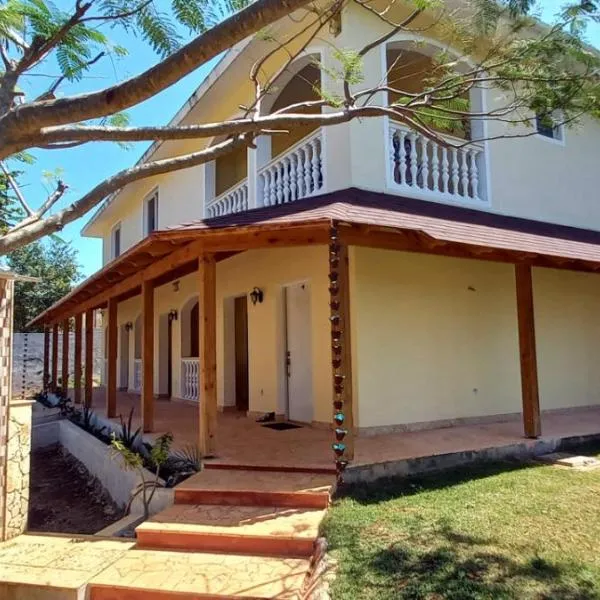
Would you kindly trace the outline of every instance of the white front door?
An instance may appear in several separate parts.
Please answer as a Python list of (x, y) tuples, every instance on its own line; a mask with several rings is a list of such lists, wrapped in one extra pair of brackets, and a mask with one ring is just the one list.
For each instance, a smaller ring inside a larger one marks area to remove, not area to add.
[(312, 369), (311, 340), (310, 287), (308, 283), (300, 283), (286, 287), (286, 321), (287, 355), (288, 395), (288, 418), (293, 421), (312, 422), (313, 416)]

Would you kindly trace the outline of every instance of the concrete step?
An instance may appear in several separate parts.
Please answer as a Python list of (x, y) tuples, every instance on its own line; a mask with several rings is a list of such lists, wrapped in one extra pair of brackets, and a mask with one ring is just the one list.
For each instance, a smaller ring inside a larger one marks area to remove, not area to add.
[(191, 477), (175, 488), (175, 504), (214, 505), (309, 508), (322, 509), (328, 506), (334, 478), (331, 474), (267, 471), (254, 471), (230, 469), (208, 469)]
[(276, 598), (282, 600), (300, 600), (310, 569), (310, 560), (302, 558), (277, 558), (242, 555), (148, 550), (136, 549), (130, 551), (91, 581), (88, 587), (90, 600), (237, 600), (264, 600)]
[(318, 536), (320, 524), (325, 514), (325, 509), (248, 506), (229, 506), (177, 504), (163, 511), (137, 527), (136, 532), (139, 548), (198, 550), (206, 552), (221, 552), (273, 556), (311, 557)]

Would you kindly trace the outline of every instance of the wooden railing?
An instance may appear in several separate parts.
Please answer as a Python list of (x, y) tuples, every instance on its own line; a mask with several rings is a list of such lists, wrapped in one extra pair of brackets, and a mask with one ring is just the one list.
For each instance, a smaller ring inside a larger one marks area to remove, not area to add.
[(283, 154), (275, 158), (258, 172), (258, 184), (259, 204), (265, 206), (271, 206), (295, 201), (316, 194), (322, 190), (324, 186), (323, 153), (323, 137), (319, 129), (296, 144)]
[[(403, 190), (407, 195), (428, 198), (434, 200), (472, 202), (485, 200), (481, 176), (485, 157), (482, 145), (470, 143), (459, 148), (449, 148), (397, 123), (390, 122), (389, 134), (392, 186)], [(465, 144), (464, 140), (443, 135), (456, 145)]]
[(142, 382), (142, 359), (138, 359), (134, 359), (133, 380), (133, 390), (137, 392), (141, 392)]
[(240, 212), (248, 210), (248, 184), (246, 179), (245, 179), (219, 196), (208, 204), (206, 208), (208, 218), (212, 218)]
[(197, 401), (199, 400), (199, 358), (181, 358), (181, 395), (182, 399)]

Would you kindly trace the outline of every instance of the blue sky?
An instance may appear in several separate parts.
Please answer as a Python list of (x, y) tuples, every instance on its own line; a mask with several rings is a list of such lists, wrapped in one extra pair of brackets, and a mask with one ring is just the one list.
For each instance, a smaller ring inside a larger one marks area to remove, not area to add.
[[(42, 202), (52, 187), (43, 173), (61, 168), (61, 177), (71, 186), (60, 207), (77, 198), (108, 176), (134, 163), (147, 148), (148, 144), (137, 144), (128, 151), (112, 143), (99, 143), (62, 151), (46, 151), (37, 153), (38, 161), (20, 180), (24, 186), (24, 191), (31, 204), (35, 206)], [(130, 55), (116, 62), (104, 60), (93, 70), (92, 77), (76, 84), (66, 85), (60, 89), (65, 95), (100, 89), (141, 72), (156, 62), (157, 58), (153, 51), (140, 39), (114, 31), (110, 37), (115, 43), (125, 46)], [(152, 99), (128, 111), (132, 125), (164, 124), (172, 117), (203, 80), (214, 64), (207, 65)], [(87, 277), (101, 266), (101, 240), (80, 237), (80, 231), (89, 215), (66, 227), (61, 236), (66, 240), (72, 242), (79, 252), (79, 259), (84, 273)], [(39, 75), (25, 79), (21, 85), (29, 97), (41, 91), (52, 79)], [(564, 0), (545, 0), (540, 4), (543, 20), (551, 20), (562, 4)], [(600, 24), (589, 28), (588, 34), (589, 42), (600, 48)], [(50, 60), (39, 73), (47, 75), (55, 74), (57, 69)], [(59, 2), (67, 8), (71, 3)]]

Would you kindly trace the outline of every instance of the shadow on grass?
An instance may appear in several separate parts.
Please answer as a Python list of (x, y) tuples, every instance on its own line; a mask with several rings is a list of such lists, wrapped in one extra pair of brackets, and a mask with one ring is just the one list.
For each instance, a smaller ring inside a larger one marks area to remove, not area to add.
[(412, 543), (399, 542), (374, 550), (361, 546), (359, 536), (351, 538), (344, 551), (352, 555), (351, 566), (347, 572), (342, 572), (334, 597), (342, 599), (366, 598), (416, 600), (519, 600), (523, 599), (548, 600), (600, 600), (597, 584), (587, 576), (586, 571), (576, 565), (551, 563), (536, 555), (524, 563), (515, 561), (511, 557), (493, 552), (483, 547), (489, 544), (491, 540), (475, 538), (446, 529), (434, 547), (424, 548)]
[(503, 473), (526, 469), (539, 468), (545, 465), (532, 461), (507, 461), (474, 463), (446, 470), (405, 477), (382, 478), (370, 483), (360, 483), (342, 484), (337, 490), (336, 499), (349, 498), (363, 505), (377, 504), (403, 496), (408, 496), (424, 492), (442, 489), (466, 482), (494, 476)]

